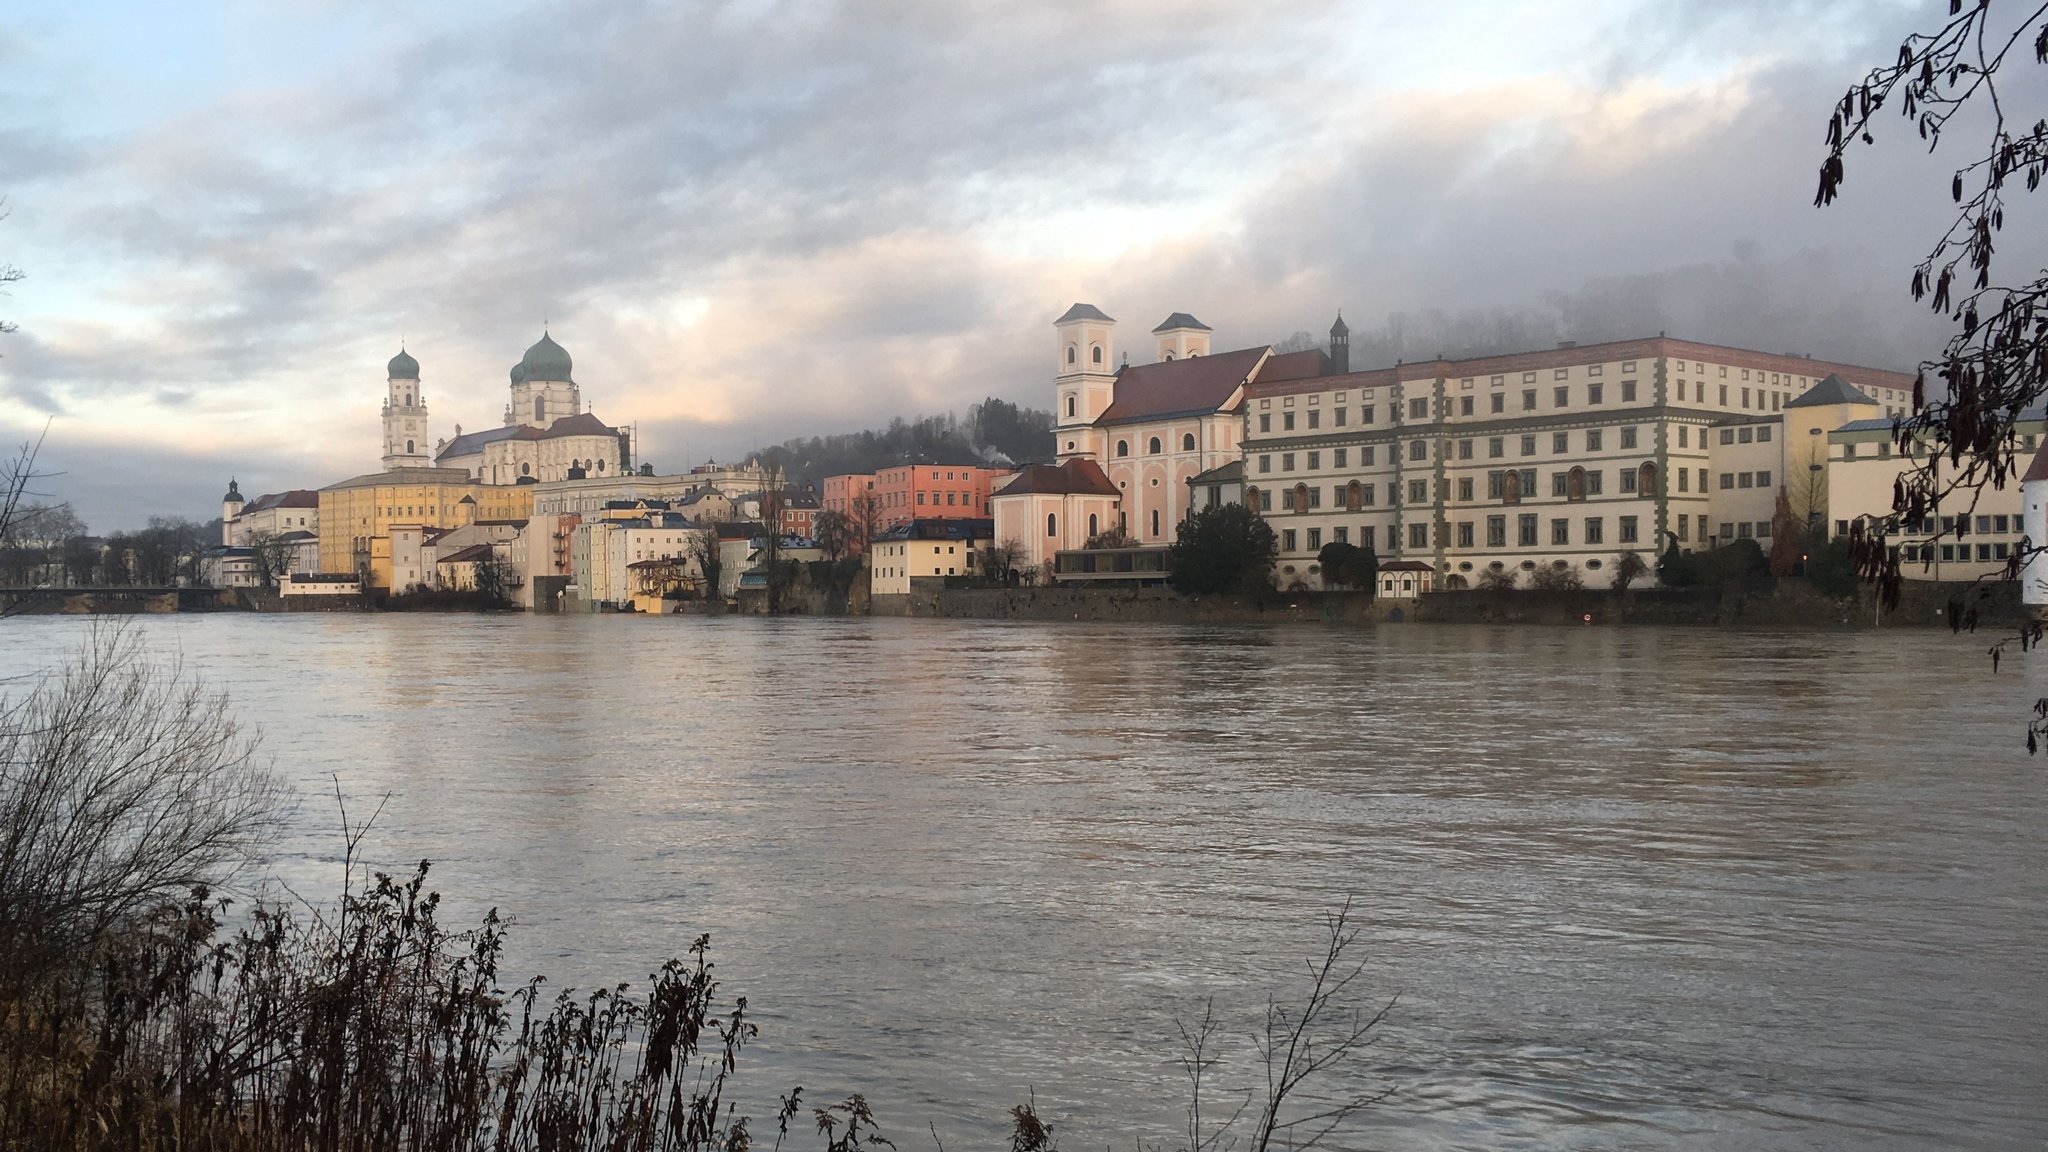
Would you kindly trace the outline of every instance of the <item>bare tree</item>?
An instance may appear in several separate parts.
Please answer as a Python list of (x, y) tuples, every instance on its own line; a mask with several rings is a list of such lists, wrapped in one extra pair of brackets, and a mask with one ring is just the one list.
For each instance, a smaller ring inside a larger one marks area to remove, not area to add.
[(851, 501), (849, 516), (853, 539), (858, 553), (864, 554), (881, 530), (883, 514), (880, 495), (870, 490), (857, 493)]
[(227, 881), (259, 848), (281, 817), (282, 793), (276, 777), (257, 759), (255, 740), (233, 721), (225, 698), (184, 673), (179, 663), (150, 660), (135, 632), (123, 625), (97, 626), (72, 664), (39, 678), (22, 694), (0, 701), (0, 955), (49, 958), (88, 943), (156, 901)]
[(263, 531), (250, 536), (249, 546), (252, 550), (256, 573), (262, 586), (266, 588), (275, 588), (281, 576), (288, 575), (295, 553), (294, 545), (279, 534)]
[(1026, 549), (1022, 542), (1013, 537), (1007, 539), (991, 541), (981, 550), (981, 566), (983, 574), (991, 581), (999, 584), (1009, 582), (1026, 554)]
[(1617, 555), (1614, 561), (1611, 586), (1616, 593), (1625, 593), (1632, 583), (1647, 573), (1649, 569), (1648, 563), (1638, 551), (1630, 548)]
[[(26, 278), (26, 273), (15, 266), (5, 262), (0, 262), (0, 297), (9, 295), (5, 286), (19, 282)], [(12, 333), (19, 327), (13, 322), (0, 319), (0, 334)], [(4, 199), (0, 199), (0, 220), (5, 220), (9, 214)]]
[(689, 544), (690, 556), (695, 562), (703, 581), (704, 597), (708, 600), (722, 600), (722, 573), (723, 563), (718, 532), (715, 526), (708, 526), (691, 534)]
[[(1955, 131), (1966, 140), (1948, 186), (1955, 214), (1913, 270), (1909, 292), (1955, 325), (1943, 350), (1921, 364), (1910, 415), (1894, 421), (1893, 442), (1910, 463), (1894, 485), (1893, 514), (1867, 526), (1860, 520), (1849, 529), (1850, 551), (1858, 576), (1876, 588), (1880, 606), (1896, 606), (1903, 576), (1904, 551), (1890, 540), (1906, 525), (1966, 519), (1983, 492), (2018, 480), (2027, 464), (2018, 451), (2018, 422), (2048, 395), (2048, 269), (2027, 268), (2017, 281), (1993, 280), (1996, 239), (2021, 206), (2007, 203), (2009, 191), (2036, 192), (2048, 175), (2048, 117), (2026, 103), (2041, 99), (2039, 83), (2004, 84), (2029, 48), (2035, 64), (2048, 64), (2048, 4), (1953, 0), (1941, 25), (1906, 36), (1893, 56), (1850, 86), (1831, 114), (1814, 203), (1827, 206), (1844, 193), (1847, 152), (1857, 144), (1872, 145), (1886, 109), (1902, 115), (1931, 154)], [(2008, 646), (2030, 647), (2048, 638), (2041, 621), (2029, 619), (1989, 647), (1994, 666)], [(1974, 630), (1986, 588), (1953, 598), (1946, 614), (1955, 630)], [(2048, 697), (2039, 698), (2027, 731), (2030, 751), (2048, 736)], [(2013, 553), (1999, 578), (2018, 579), (2028, 559), (2048, 544), (2031, 540)]]
[(1365, 964), (1352, 959), (1359, 933), (1350, 923), (1352, 903), (1348, 898), (1342, 908), (1326, 917), (1326, 940), (1321, 955), (1308, 963), (1309, 986), (1305, 995), (1291, 1005), (1269, 997), (1262, 1025), (1252, 1039), (1263, 1069), (1263, 1086), (1240, 1095), (1220, 1121), (1207, 1111), (1210, 1073), (1222, 1062), (1215, 1043), (1221, 1028), (1210, 1001), (1197, 1023), (1179, 1022), (1183, 1051), (1179, 1062), (1190, 1083), (1185, 1152), (1210, 1152), (1234, 1147), (1238, 1121), (1254, 1111), (1254, 1127), (1246, 1142), (1249, 1152), (1314, 1148), (1345, 1122), (1391, 1095), (1392, 1089), (1318, 1096), (1314, 1103), (1303, 1105), (1313, 1082), (1357, 1060), (1377, 1039), (1375, 1032), (1396, 1004), (1390, 999), (1369, 1013), (1351, 1003)]

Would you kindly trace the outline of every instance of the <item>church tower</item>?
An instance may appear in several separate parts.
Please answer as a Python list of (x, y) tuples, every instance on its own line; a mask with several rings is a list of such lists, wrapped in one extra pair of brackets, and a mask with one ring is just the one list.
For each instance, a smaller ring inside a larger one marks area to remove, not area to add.
[(1117, 367), (1113, 339), (1115, 320), (1092, 305), (1077, 302), (1055, 322), (1059, 358), (1056, 380), (1056, 447), (1061, 461), (1079, 456), (1097, 456), (1099, 433), (1092, 426), (1113, 401)]
[(432, 462), (428, 450), (428, 414), (421, 387), (418, 362), (402, 349), (387, 365), (387, 396), (382, 410), (384, 430), (383, 466), (385, 470), (414, 467), (430, 467)]
[(545, 331), (540, 340), (528, 348), (522, 359), (511, 371), (510, 401), (506, 412), (505, 425), (524, 425), (544, 429), (563, 418), (580, 414), (583, 410), (579, 385), (573, 381), (571, 355)]
[(232, 478), (222, 502), (222, 534), (221, 545), (226, 546), (233, 546), (235, 533), (234, 529), (235, 523), (245, 506), (245, 500), (239, 492), (237, 481)]
[(1156, 359), (1160, 362), (1189, 358), (1207, 354), (1209, 350), (1209, 336), (1211, 329), (1186, 312), (1174, 312), (1154, 330)]
[(1350, 371), (1348, 327), (1342, 319), (1340, 310), (1330, 331), (1329, 351), (1330, 373), (1335, 374), (1344, 374)]

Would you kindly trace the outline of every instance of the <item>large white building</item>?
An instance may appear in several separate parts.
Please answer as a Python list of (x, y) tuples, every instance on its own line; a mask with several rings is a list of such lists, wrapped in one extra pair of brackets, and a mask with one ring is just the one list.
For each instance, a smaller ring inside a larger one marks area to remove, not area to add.
[(569, 353), (545, 333), (511, 370), (509, 398), (501, 427), (465, 434), (457, 424), (455, 437), (429, 442), (429, 423), (418, 361), (403, 349), (387, 365), (387, 393), (382, 407), (385, 471), (430, 467), (461, 470), (474, 480), (493, 485), (527, 484), (593, 476), (614, 476), (632, 469), (631, 429), (608, 426), (586, 410)]

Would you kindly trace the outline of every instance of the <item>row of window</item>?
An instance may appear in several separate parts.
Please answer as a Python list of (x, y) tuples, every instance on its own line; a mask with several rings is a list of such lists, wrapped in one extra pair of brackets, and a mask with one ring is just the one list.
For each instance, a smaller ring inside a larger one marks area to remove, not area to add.
[[(1184, 433), (1181, 438), (1181, 451), (1194, 451), (1196, 447), (1196, 437), (1191, 433)], [(1148, 440), (1147, 454), (1158, 455), (1163, 451), (1161, 438), (1154, 436)], [(1115, 445), (1115, 455), (1120, 458), (1130, 456), (1130, 443), (1126, 440), (1118, 440)]]
[(1770, 443), (1773, 437), (1773, 425), (1763, 424), (1724, 428), (1720, 431), (1720, 443), (1724, 445), (1740, 443)]
[[(2022, 517), (2018, 515), (1994, 514), (1980, 514), (1975, 516), (1939, 516), (1938, 526), (1940, 534), (1956, 536), (1972, 535), (2015, 534), (2024, 531)], [(1934, 516), (1905, 522), (1903, 529), (1906, 534), (1930, 534), (1936, 532), (1937, 522)], [(1851, 521), (1839, 518), (1836, 522), (1836, 535), (1845, 536), (1850, 533)]]
[[(1939, 544), (1939, 560), (1951, 562), (1988, 562), (2008, 560), (2017, 546), (2002, 543), (1979, 543), (1974, 545), (1974, 558), (1971, 544)], [(1904, 546), (1901, 553), (1903, 560), (1919, 563), (1931, 563), (1935, 560), (1937, 546), (1932, 544)]]
[[(1449, 534), (1450, 540), (1438, 542), (1446, 546), (1469, 549), (1475, 547), (1477, 524), (1472, 521), (1463, 521), (1435, 526), (1439, 535)], [(1297, 542), (1305, 540), (1307, 551), (1316, 552), (1324, 545), (1322, 528), (1294, 529), (1281, 530), (1281, 552), (1298, 552)], [(1538, 547), (1542, 521), (1534, 513), (1516, 517), (1516, 547)], [(1586, 517), (1581, 520), (1578, 542), (1588, 546), (1605, 546), (1607, 521), (1602, 517)], [(1486, 547), (1508, 548), (1508, 517), (1491, 515), (1485, 521)], [(1641, 543), (1639, 516), (1624, 516), (1616, 518), (1616, 543), (1628, 545)], [(1552, 518), (1549, 525), (1549, 546), (1570, 546), (1574, 544), (1571, 519)], [(1407, 547), (1419, 549), (1430, 547), (1431, 523), (1407, 524)], [(1360, 526), (1361, 545), (1375, 548), (1373, 525)], [(1334, 527), (1334, 542), (1349, 543), (1349, 526)]]
[(1719, 475), (1719, 486), (1721, 490), (1760, 488), (1770, 488), (1772, 481), (1772, 472), (1768, 470), (1760, 470), (1753, 472), (1724, 472)]
[[(1576, 501), (1603, 494), (1605, 472), (1578, 467), (1552, 473), (1551, 496)], [(1536, 491), (1537, 469), (1494, 471), (1487, 474), (1487, 499), (1516, 503)], [(1330, 506), (1353, 511), (1378, 504), (1378, 484), (1355, 481), (1330, 487)], [(1324, 507), (1322, 486), (1299, 484), (1280, 489), (1280, 510), (1301, 513)], [(1617, 471), (1618, 492), (1629, 495), (1655, 493), (1655, 465), (1647, 462), (1639, 468), (1627, 468)], [(1406, 497), (1410, 505), (1429, 502), (1431, 481), (1419, 478), (1406, 481)], [(1457, 500), (1464, 502), (1475, 500), (1475, 478), (1458, 476), (1454, 482)], [(1273, 511), (1272, 490), (1255, 489), (1259, 511)], [(1398, 483), (1389, 482), (1386, 491), (1389, 505), (1400, 504), (1403, 490)], [(1687, 472), (1679, 470), (1681, 491), (1689, 488)], [(1767, 482), (1770, 473), (1756, 473)]]
[[(1306, 471), (1317, 471), (1323, 467), (1323, 450), (1309, 450), (1301, 453), (1289, 452), (1278, 453), (1282, 473), (1295, 471), (1298, 460), (1304, 462)], [(1640, 444), (1639, 429), (1635, 425), (1618, 428), (1617, 450), (1637, 450)], [(1406, 458), (1417, 463), (1429, 460), (1429, 439), (1415, 439), (1407, 442)], [(1605, 451), (1605, 429), (1594, 428), (1583, 431), (1584, 450), (1589, 452)], [(1550, 450), (1552, 454), (1569, 454), (1572, 450), (1569, 430), (1551, 433)], [(1473, 460), (1477, 442), (1472, 437), (1455, 441), (1455, 459)], [(1331, 468), (1342, 469), (1350, 467), (1350, 448), (1338, 447), (1330, 450)], [(1507, 437), (1490, 437), (1487, 444), (1487, 458), (1503, 458), (1506, 454)], [(1519, 456), (1537, 455), (1539, 438), (1535, 433), (1520, 436)], [(1376, 465), (1376, 445), (1362, 445), (1357, 448), (1360, 468)], [(1272, 473), (1273, 453), (1258, 456), (1257, 470), (1261, 473)], [(1401, 449), (1395, 445), (1389, 456), (1390, 461), (1398, 458)], [(1686, 429), (1681, 427), (1681, 447), (1684, 443)]]

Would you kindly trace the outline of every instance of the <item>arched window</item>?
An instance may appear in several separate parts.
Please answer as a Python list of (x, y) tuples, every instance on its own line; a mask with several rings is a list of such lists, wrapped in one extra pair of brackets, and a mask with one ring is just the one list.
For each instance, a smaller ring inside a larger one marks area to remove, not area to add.
[(1297, 484), (1294, 490), (1294, 510), (1298, 513), (1304, 513), (1308, 510), (1309, 498), (1308, 494), (1309, 490), (1306, 484)]
[(1347, 485), (1345, 492), (1345, 506), (1347, 511), (1360, 511), (1362, 507), (1362, 486), (1360, 482), (1354, 480)]
[(521, 466), (521, 476), (530, 475), (530, 464), (522, 463)]
[(1658, 475), (1657, 468), (1654, 462), (1645, 462), (1640, 466), (1638, 485), (1639, 493), (1646, 496), (1656, 496)]
[(411, 393), (409, 391), (404, 394), (404, 406), (411, 406), (412, 402)]
[(409, 439), (406, 443), (406, 454), (412, 454), (415, 452), (415, 442)]
[(1127, 457), (1129, 454), (1129, 446), (1128, 441), (1118, 440), (1115, 453), (1117, 457)]
[(1077, 412), (1077, 400), (1075, 396), (1069, 395), (1066, 399), (1066, 413), (1067, 417), (1072, 418), (1076, 416)]
[(1153, 509), (1151, 513), (1151, 533), (1155, 536), (1160, 535), (1161, 512), (1157, 509)]
[(1247, 508), (1258, 511), (1260, 490), (1255, 486), (1247, 486), (1245, 490), (1244, 503)]
[(1056, 513), (1048, 513), (1046, 520), (1046, 535), (1049, 537), (1057, 537)]
[(1098, 518), (1096, 514), (1090, 514), (1088, 520), (1088, 534), (1091, 539), (1099, 534), (1098, 523)]
[(1522, 486), (1519, 472), (1515, 470), (1508, 470), (1505, 475), (1503, 485), (1503, 502), (1507, 504), (1518, 504), (1522, 496)]
[(534, 419), (537, 423), (545, 420), (545, 401), (544, 397), (536, 396), (534, 399)]
[(1182, 451), (1193, 451), (1195, 448), (1195, 436), (1191, 433), (1184, 433), (1182, 440)]
[(1103, 348), (1099, 345), (1093, 345), (1091, 349), (1091, 356), (1093, 365), (1101, 365), (1103, 362)]
[(1587, 496), (1587, 485), (1585, 468), (1574, 466), (1567, 475), (1567, 500), (1573, 502), (1583, 502)]
[(1068, 345), (1066, 352), (1066, 362), (1070, 365), (1075, 364), (1077, 359), (1077, 351), (1074, 345)]
[(1170, 351), (1166, 351), (1163, 355), (1163, 360), (1169, 362), (1175, 359), (1174, 354)]
[(596, 470), (600, 472), (604, 471), (606, 462), (602, 459), (598, 459), (596, 462)]
[(1160, 438), (1156, 437), (1150, 438), (1149, 443), (1148, 452), (1155, 455), (1161, 453), (1162, 449), (1162, 444)]

